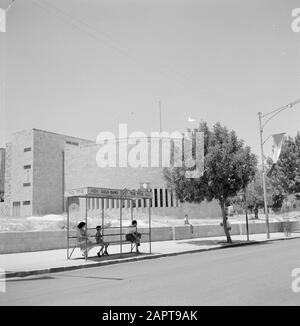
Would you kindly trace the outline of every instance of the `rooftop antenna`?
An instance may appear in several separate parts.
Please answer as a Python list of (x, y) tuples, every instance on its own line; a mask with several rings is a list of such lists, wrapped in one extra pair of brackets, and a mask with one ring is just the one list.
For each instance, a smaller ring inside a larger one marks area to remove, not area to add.
[(162, 116), (161, 105), (161, 101), (159, 101), (159, 119), (160, 127), (159, 130), (161, 134), (162, 131)]

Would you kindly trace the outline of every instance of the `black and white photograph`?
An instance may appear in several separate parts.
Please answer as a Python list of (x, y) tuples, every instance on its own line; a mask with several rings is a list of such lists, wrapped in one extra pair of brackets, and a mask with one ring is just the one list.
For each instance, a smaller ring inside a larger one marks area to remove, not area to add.
[[(300, 306), (300, 0), (0, 0), (0, 304), (13, 318), (19, 315), (8, 307), (67, 307), (63, 314), (83, 323), (113, 321), (131, 324), (148, 321), (200, 321), (203, 307), (233, 307)], [(55, 318), (50, 309), (41, 319)], [(223, 311), (231, 320), (235, 314)], [(31, 309), (30, 318), (38, 318)]]

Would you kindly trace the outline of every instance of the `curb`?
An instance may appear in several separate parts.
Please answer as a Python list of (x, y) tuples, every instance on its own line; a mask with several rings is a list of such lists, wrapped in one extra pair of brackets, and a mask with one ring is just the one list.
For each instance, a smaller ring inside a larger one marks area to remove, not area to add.
[(258, 241), (252, 240), (239, 243), (234, 243), (222, 245), (205, 249), (199, 249), (176, 252), (161, 254), (151, 254), (148, 256), (139, 256), (127, 258), (123, 258), (106, 261), (84, 265), (67, 266), (50, 268), (37, 270), (33, 270), (12, 272), (7, 272), (5, 275), (5, 279), (19, 278), (38, 275), (76, 270), (104, 266), (116, 264), (132, 262), (141, 261), (160, 258), (169, 257), (187, 254), (197, 253), (201, 252), (232, 248), (233, 247), (238, 247), (252, 245), (264, 244), (270, 242), (281, 241), (286, 240), (299, 239), (299, 236), (290, 236), (292, 237), (274, 239), (270, 239)]

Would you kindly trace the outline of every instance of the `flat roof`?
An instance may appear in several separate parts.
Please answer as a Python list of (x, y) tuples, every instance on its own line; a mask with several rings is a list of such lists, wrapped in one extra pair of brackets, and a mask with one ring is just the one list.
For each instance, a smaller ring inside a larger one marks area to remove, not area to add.
[(136, 189), (126, 189), (128, 188), (120, 189), (103, 188), (89, 187), (84, 187), (80, 188), (72, 189), (65, 191), (65, 197), (79, 197), (100, 198), (123, 199), (127, 200), (134, 199), (152, 199), (153, 195), (151, 191), (140, 189), (134, 190)]

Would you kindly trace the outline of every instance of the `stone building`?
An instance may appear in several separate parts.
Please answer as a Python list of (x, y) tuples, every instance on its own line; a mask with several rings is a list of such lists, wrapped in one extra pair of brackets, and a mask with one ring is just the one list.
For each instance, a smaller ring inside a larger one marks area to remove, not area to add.
[[(96, 160), (97, 154), (102, 145), (97, 144), (92, 141), (58, 134), (36, 129), (30, 129), (13, 134), (11, 142), (7, 144), (5, 152), (5, 168), (4, 203), (0, 203), (0, 214), (10, 216), (32, 216), (50, 214), (62, 214), (65, 210), (64, 190), (82, 187), (121, 188), (138, 189), (142, 183), (149, 183), (153, 194), (152, 207), (154, 214), (166, 216), (182, 217), (183, 213), (188, 213), (190, 218), (201, 217), (220, 217), (220, 210), (216, 202), (208, 203), (204, 202), (199, 205), (181, 205), (177, 199), (174, 191), (167, 189), (163, 174), (162, 168), (158, 167), (99, 167)], [(89, 214), (98, 214), (103, 204), (106, 210), (119, 209), (119, 202), (111, 199), (102, 203), (96, 200), (90, 199), (88, 203)], [(146, 203), (140, 200), (132, 203), (136, 208), (145, 209)], [(125, 203), (125, 208), (129, 208), (130, 202)], [(115, 140), (119, 146), (121, 141)], [(150, 138), (146, 142), (150, 144)], [(3, 174), (1, 178), (3, 184)]]
[(21, 216), (42, 215), (50, 213), (58, 214), (62, 212), (64, 208), (64, 200), (63, 196), (64, 188), (64, 151), (69, 146), (79, 146), (79, 144), (89, 142), (89, 141), (35, 129), (30, 129), (13, 134), (11, 142), (7, 144), (6, 150), (5, 171), (4, 208), (6, 215), (11, 216)]
[(5, 169), (5, 150), (4, 148), (0, 148), (0, 202), (3, 202), (4, 200), (4, 187)]

